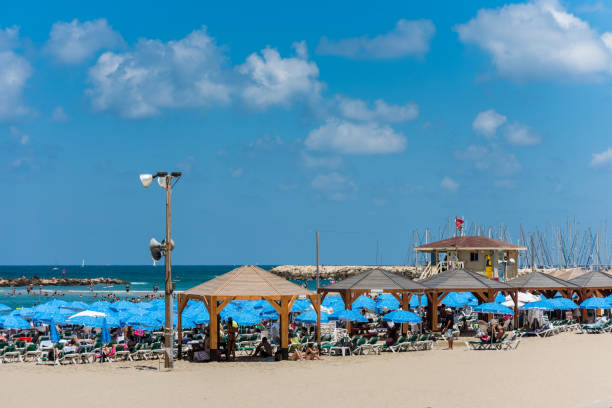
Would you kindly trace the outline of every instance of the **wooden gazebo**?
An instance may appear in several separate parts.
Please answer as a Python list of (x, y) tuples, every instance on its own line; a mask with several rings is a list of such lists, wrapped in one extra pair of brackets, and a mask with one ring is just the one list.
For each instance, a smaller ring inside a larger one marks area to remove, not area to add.
[[(563, 280), (548, 274), (537, 271), (533, 271), (533, 272), (520, 276), (505, 283), (521, 291), (525, 291), (541, 293), (548, 298), (553, 297), (558, 291), (565, 297), (571, 299), (574, 292), (580, 288), (577, 285), (571, 282)], [(515, 316), (518, 312), (518, 303), (515, 301)]]
[(516, 289), (504, 283), (486, 277), (482, 275), (466, 269), (450, 269), (423, 280), (420, 283), (427, 287), (428, 305), (428, 313), (430, 320), (431, 330), (437, 330), (437, 309), (443, 299), (451, 292), (472, 292), (482, 303), (493, 302), (498, 292), (501, 292), (506, 295), (510, 295), (517, 305), (518, 302)]
[[(191, 299), (203, 301), (209, 313), (210, 319), (209, 327), (211, 360), (219, 360), (218, 343), (220, 328), (220, 319), (219, 314), (227, 304), (233, 300), (265, 300), (273, 306), (280, 316), (281, 355), (284, 360), (288, 358), (288, 339), (289, 312), (295, 300), (299, 298), (305, 298), (310, 299), (317, 314), (317, 340), (320, 347), (320, 295), (295, 284), (283, 278), (273, 274), (259, 267), (250, 265), (240, 267), (225, 274), (194, 287), (178, 295), (178, 337), (182, 339), (181, 319), (182, 313), (187, 303)], [(182, 344), (179, 340), (179, 349)]]
[[(354, 301), (361, 295), (372, 292), (385, 293), (390, 293), (400, 302), (403, 310), (409, 310), (409, 302), (413, 292), (418, 292), (423, 293), (427, 288), (419, 283), (395, 273), (379, 269), (371, 269), (347, 278), (318, 290), (322, 295), (322, 301), (329, 292), (338, 292), (343, 299), (346, 309), (350, 309)], [(403, 331), (407, 330), (407, 326), (405, 326)], [(350, 329), (350, 322), (347, 327)]]

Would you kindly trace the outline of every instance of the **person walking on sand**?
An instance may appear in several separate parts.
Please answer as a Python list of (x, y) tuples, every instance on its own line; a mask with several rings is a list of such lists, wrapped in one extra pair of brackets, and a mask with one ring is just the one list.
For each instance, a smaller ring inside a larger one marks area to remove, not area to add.
[(445, 318), (443, 322), (443, 331), (448, 343), (448, 350), (453, 350), (453, 335), (454, 317), (451, 309), (446, 307), (445, 312), (446, 310)]
[(227, 331), (227, 361), (230, 361), (230, 354), (233, 362), (235, 360), (236, 337), (237, 330), (231, 317), (229, 317), (227, 322), (228, 326)]

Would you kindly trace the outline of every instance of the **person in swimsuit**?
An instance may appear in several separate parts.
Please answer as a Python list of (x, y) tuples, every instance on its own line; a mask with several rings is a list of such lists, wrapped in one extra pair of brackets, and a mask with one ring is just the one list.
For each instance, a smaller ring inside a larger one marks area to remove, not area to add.
[(231, 360), (230, 359), (230, 354), (233, 362), (235, 360), (236, 344), (236, 337), (237, 329), (234, 325), (233, 319), (230, 316), (227, 323), (228, 324), (227, 333), (227, 361)]

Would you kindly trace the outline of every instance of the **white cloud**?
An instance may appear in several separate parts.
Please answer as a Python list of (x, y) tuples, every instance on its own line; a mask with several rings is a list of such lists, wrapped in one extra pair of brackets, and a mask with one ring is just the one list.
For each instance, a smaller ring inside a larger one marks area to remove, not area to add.
[(453, 155), (455, 159), (471, 162), (476, 169), (480, 171), (490, 171), (499, 176), (509, 176), (515, 174), (521, 170), (522, 166), (514, 154), (503, 151), (496, 145), (489, 147), (475, 145), (471, 145), (463, 150), (456, 150)]
[(342, 158), (337, 156), (314, 156), (303, 152), (301, 156), (301, 160), (304, 166), (310, 168), (327, 168), (334, 169), (339, 167), (342, 163)]
[(404, 105), (393, 105), (387, 104), (384, 100), (380, 99), (376, 100), (372, 109), (363, 100), (337, 96), (339, 112), (343, 117), (356, 120), (389, 122), (389, 123), (410, 121), (417, 118), (419, 112), (418, 105), (409, 102)]
[(599, 153), (594, 153), (592, 154), (592, 158), (590, 162), (590, 165), (594, 167), (598, 167), (608, 165), (612, 165), (612, 148), (608, 148), (608, 149), (603, 151)]
[(242, 92), (242, 96), (248, 104), (260, 108), (264, 108), (276, 105), (287, 105), (298, 99), (304, 98), (308, 100), (316, 99), (320, 95), (323, 85), (318, 81), (319, 71), (316, 63), (307, 60), (307, 53), (305, 43), (301, 42), (292, 44), (296, 52), (296, 57), (282, 58), (277, 50), (267, 47), (261, 51), (261, 55), (254, 53), (248, 56), (245, 63), (237, 67), (238, 72), (244, 75), (248, 80)]
[(370, 59), (383, 59), (398, 58), (411, 55), (422, 56), (428, 51), (431, 38), (435, 31), (435, 25), (429, 20), (422, 20), (408, 21), (401, 18), (393, 30), (387, 33), (371, 38), (366, 36), (342, 39), (337, 41), (331, 41), (324, 37), (321, 40), (317, 48), (317, 53), (324, 55), (333, 55), (351, 58)]
[(491, 54), (495, 66), (501, 75), (517, 78), (560, 76), (564, 75), (581, 76), (591, 76), (599, 74), (610, 74), (612, 69), (612, 46), (606, 39), (610, 33), (598, 34), (588, 23), (568, 12), (564, 8), (557, 0), (535, 0), (527, 3), (512, 4), (496, 9), (481, 9), (473, 19), (464, 24), (455, 27), (462, 42), (477, 45)]
[(459, 187), (460, 186), (458, 182), (447, 176), (446, 176), (441, 180), (440, 187), (443, 189), (448, 192), (453, 193), (457, 191)]
[(58, 62), (65, 64), (78, 64), (94, 56), (98, 51), (112, 49), (124, 43), (121, 35), (110, 27), (105, 19), (99, 19), (80, 23), (76, 18), (71, 22), (55, 22), (51, 28), (50, 37), (45, 47), (47, 52), (51, 54)]
[(56, 122), (67, 122), (69, 119), (63, 108), (64, 107), (58, 106), (56, 107), (55, 107), (52, 113), (52, 120)]
[(486, 137), (490, 138), (494, 137), (498, 127), (504, 124), (507, 120), (506, 116), (500, 114), (496, 112), (492, 109), (478, 113), (472, 124), (472, 127), (474, 131)]
[(17, 140), (19, 144), (24, 145), (25, 145), (29, 144), (30, 140), (30, 136), (16, 127), (12, 125), (9, 129), (10, 134)]
[(32, 72), (30, 64), (23, 56), (16, 54), (14, 50), (18, 45), (19, 41), (17, 28), (13, 27), (12, 28), (0, 29), (0, 121), (7, 121), (26, 114), (28, 110), (23, 101), (23, 93), (26, 83)]
[(158, 40), (140, 39), (131, 51), (123, 53), (106, 52), (99, 57), (97, 63), (89, 71), (89, 76), (92, 86), (88, 91), (95, 109), (101, 111), (111, 111), (128, 118), (139, 118), (155, 115), (165, 108), (181, 108), (186, 107), (199, 108), (230, 103), (230, 88), (222, 76), (222, 67), (225, 57), (204, 28), (194, 31), (179, 41), (162, 42)]
[(332, 200), (338, 201), (347, 199), (354, 195), (357, 189), (356, 185), (352, 180), (348, 179), (343, 175), (337, 172), (332, 172), (327, 174), (318, 174), (311, 182), (311, 187), (321, 191), (324, 195), (326, 197)]
[(396, 133), (393, 129), (388, 126), (382, 126), (376, 123), (360, 123), (358, 124), (343, 120), (329, 119), (325, 124), (318, 128), (311, 131), (305, 141), (306, 147), (311, 150), (327, 151), (345, 154), (378, 154), (393, 153), (403, 151), (406, 146), (406, 138), (400, 133)]
[(243, 175), (244, 171), (242, 168), (231, 168), (230, 171), (230, 176), (233, 178), (239, 178)]
[(515, 145), (524, 146), (529, 146), (537, 144), (541, 141), (540, 137), (533, 133), (533, 131), (528, 126), (518, 123), (514, 123), (507, 125), (504, 129), (504, 135), (508, 143)]

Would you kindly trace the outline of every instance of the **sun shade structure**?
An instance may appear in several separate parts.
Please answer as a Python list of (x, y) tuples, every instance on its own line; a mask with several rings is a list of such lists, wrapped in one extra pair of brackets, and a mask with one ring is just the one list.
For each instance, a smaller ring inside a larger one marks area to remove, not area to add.
[[(568, 281), (569, 282), (578, 286), (579, 288), (576, 292), (578, 293), (580, 301), (583, 302), (587, 299), (593, 297), (604, 297), (612, 294), (612, 275), (599, 271), (590, 271)], [(583, 309), (583, 319), (587, 318), (586, 309)]]
[[(389, 293), (393, 295), (401, 304), (402, 310), (408, 310), (411, 296), (414, 292), (423, 293), (427, 288), (419, 283), (395, 273), (379, 269), (372, 269), (352, 276), (346, 279), (327, 286), (319, 290), (324, 299), (329, 292), (337, 292), (341, 295), (346, 309), (351, 309), (353, 304), (358, 297), (370, 292)], [(405, 326), (402, 330), (406, 331), (409, 327)], [(350, 325), (346, 328), (350, 329)]]
[[(220, 323), (219, 313), (233, 300), (263, 300), (268, 302), (276, 311), (280, 317), (281, 354), (283, 359), (288, 359), (288, 314), (297, 298), (301, 298), (310, 300), (317, 314), (317, 340), (320, 346), (320, 309), (321, 299), (319, 294), (306, 289), (256, 266), (246, 265), (235, 269), (225, 274), (194, 287), (178, 295), (179, 339), (182, 339), (181, 322), (181, 315), (189, 299), (204, 301), (210, 317), (210, 343), (211, 359), (219, 359), (218, 346)], [(179, 341), (179, 355), (181, 355), (181, 342)]]
[(490, 279), (482, 275), (466, 269), (450, 269), (435, 275), (419, 282), (423, 285), (428, 288), (426, 292), (428, 297), (428, 309), (430, 318), (431, 330), (437, 330), (437, 308), (445, 297), (451, 292), (468, 292), (472, 293), (483, 303), (495, 301), (496, 295), (500, 292), (505, 295), (509, 295), (517, 305), (517, 289), (512, 287), (505, 283)]
[(553, 298), (558, 291), (564, 298), (570, 299), (575, 291), (580, 289), (576, 284), (539, 271), (535, 271), (511, 280), (505, 283), (524, 292), (537, 292), (538, 294), (542, 294), (547, 298)]

